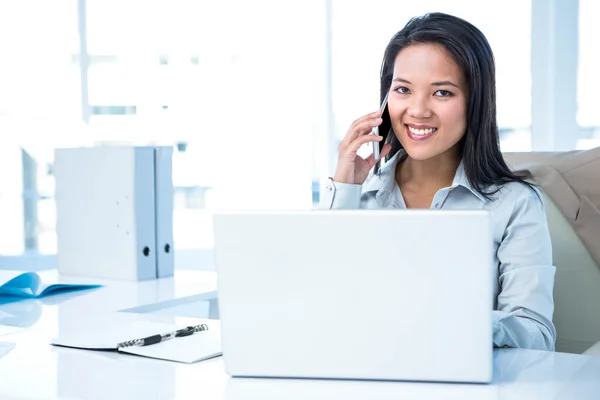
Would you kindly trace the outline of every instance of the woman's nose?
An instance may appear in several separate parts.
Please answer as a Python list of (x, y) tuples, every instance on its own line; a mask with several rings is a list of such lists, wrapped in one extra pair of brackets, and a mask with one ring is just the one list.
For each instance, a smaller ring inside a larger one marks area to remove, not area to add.
[(426, 119), (432, 117), (432, 112), (429, 105), (429, 99), (423, 96), (419, 96), (413, 95), (411, 97), (409, 106), (407, 110), (408, 115), (413, 118), (418, 119)]

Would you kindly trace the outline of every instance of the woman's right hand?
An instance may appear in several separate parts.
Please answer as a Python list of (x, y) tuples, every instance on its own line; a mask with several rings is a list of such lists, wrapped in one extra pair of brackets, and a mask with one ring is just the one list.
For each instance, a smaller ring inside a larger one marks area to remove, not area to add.
[[(338, 158), (336, 170), (333, 178), (334, 182), (353, 184), (363, 184), (371, 169), (378, 161), (374, 159), (373, 154), (364, 159), (356, 153), (362, 145), (369, 142), (374, 142), (373, 145), (378, 145), (379, 141), (383, 140), (383, 136), (371, 135), (372, 127), (379, 126), (382, 122), (382, 111), (376, 111), (360, 118), (353, 122), (344, 138), (341, 142), (338, 148)], [(391, 145), (385, 144), (380, 153), (380, 158), (383, 158), (391, 149)]]

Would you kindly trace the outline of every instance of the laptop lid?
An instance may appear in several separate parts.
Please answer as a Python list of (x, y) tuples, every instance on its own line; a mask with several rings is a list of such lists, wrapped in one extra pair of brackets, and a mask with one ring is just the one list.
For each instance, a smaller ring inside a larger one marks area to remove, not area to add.
[(289, 212), (280, 211), (224, 212), (214, 214), (215, 254), (225, 367), (229, 374), (235, 376), (404, 380), (464, 382), (490, 382), (492, 375), (492, 351), (493, 264), (490, 219), (487, 211), (401, 210), (317, 210)]

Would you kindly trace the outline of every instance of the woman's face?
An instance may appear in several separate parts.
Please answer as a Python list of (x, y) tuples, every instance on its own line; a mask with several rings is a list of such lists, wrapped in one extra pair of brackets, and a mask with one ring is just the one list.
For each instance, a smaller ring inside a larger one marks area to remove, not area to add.
[(427, 160), (445, 153), (457, 151), (456, 145), (464, 135), (466, 130), (468, 88), (461, 70), (442, 47), (428, 44), (410, 45), (400, 51), (395, 60), (391, 89), (388, 100), (388, 107), (393, 129), (398, 139), (410, 157), (416, 160)]

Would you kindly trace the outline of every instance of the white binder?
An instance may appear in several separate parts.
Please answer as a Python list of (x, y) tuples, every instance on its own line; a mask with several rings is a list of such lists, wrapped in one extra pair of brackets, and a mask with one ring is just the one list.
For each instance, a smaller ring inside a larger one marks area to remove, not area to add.
[(172, 148), (163, 147), (101, 146), (95, 147), (56, 149), (54, 164), (56, 207), (57, 211), (57, 249), (58, 271), (62, 274), (121, 280), (139, 281), (172, 275), (174, 262), (172, 223), (173, 207), (173, 189), (171, 173)]
[(155, 207), (156, 229), (157, 267), (157, 278), (172, 276), (174, 272), (173, 223), (173, 206), (172, 158), (173, 152), (173, 147), (162, 146), (155, 149)]

